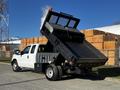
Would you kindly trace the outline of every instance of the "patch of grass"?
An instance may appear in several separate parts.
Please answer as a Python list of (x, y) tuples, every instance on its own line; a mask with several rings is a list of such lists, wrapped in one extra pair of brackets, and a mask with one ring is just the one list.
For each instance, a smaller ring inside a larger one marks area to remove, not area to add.
[(0, 60), (0, 62), (9, 63), (10, 63), (10, 60)]
[(9, 63), (10, 63), (11, 58), (0, 58), (0, 62)]

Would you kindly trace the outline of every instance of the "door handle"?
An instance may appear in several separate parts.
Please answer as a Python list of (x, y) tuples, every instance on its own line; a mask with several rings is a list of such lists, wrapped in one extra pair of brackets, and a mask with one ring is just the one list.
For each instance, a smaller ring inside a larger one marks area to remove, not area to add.
[(29, 56), (27, 56), (27, 59), (29, 59)]

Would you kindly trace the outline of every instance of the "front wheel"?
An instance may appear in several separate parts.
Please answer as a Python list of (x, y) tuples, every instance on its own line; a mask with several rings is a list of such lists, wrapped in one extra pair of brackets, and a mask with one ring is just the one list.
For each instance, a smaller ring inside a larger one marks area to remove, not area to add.
[(12, 64), (12, 67), (13, 71), (18, 72), (22, 69), (18, 66), (18, 65), (16, 61), (15, 60)]
[(53, 63), (52, 65), (49, 65), (46, 70), (45, 75), (47, 79), (51, 81), (55, 81), (58, 80), (58, 72), (57, 65), (56, 67)]

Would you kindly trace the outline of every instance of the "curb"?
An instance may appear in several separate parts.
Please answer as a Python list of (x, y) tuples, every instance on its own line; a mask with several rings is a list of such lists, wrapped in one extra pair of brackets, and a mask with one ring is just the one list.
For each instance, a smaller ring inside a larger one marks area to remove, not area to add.
[(9, 63), (0, 62), (0, 64), (8, 65), (12, 65)]
[(120, 80), (116, 78), (115, 78), (108, 77), (104, 79), (107, 81), (110, 81), (120, 83)]

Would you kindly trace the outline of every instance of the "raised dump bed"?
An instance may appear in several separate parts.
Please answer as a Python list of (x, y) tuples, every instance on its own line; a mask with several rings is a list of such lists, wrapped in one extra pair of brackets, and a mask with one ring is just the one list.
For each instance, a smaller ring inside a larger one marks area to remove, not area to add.
[(47, 15), (42, 28), (41, 31), (42, 34), (46, 36), (49, 41), (53, 46), (56, 52), (60, 53), (64, 58), (70, 62), (73, 62), (81, 67), (93, 67), (103, 65), (106, 63), (107, 59), (107, 57), (106, 57), (99, 51), (88, 42), (84, 39), (84, 34), (80, 33), (76, 28), (80, 20), (70, 15), (64, 13), (60, 13), (54, 12), (50, 10)]

